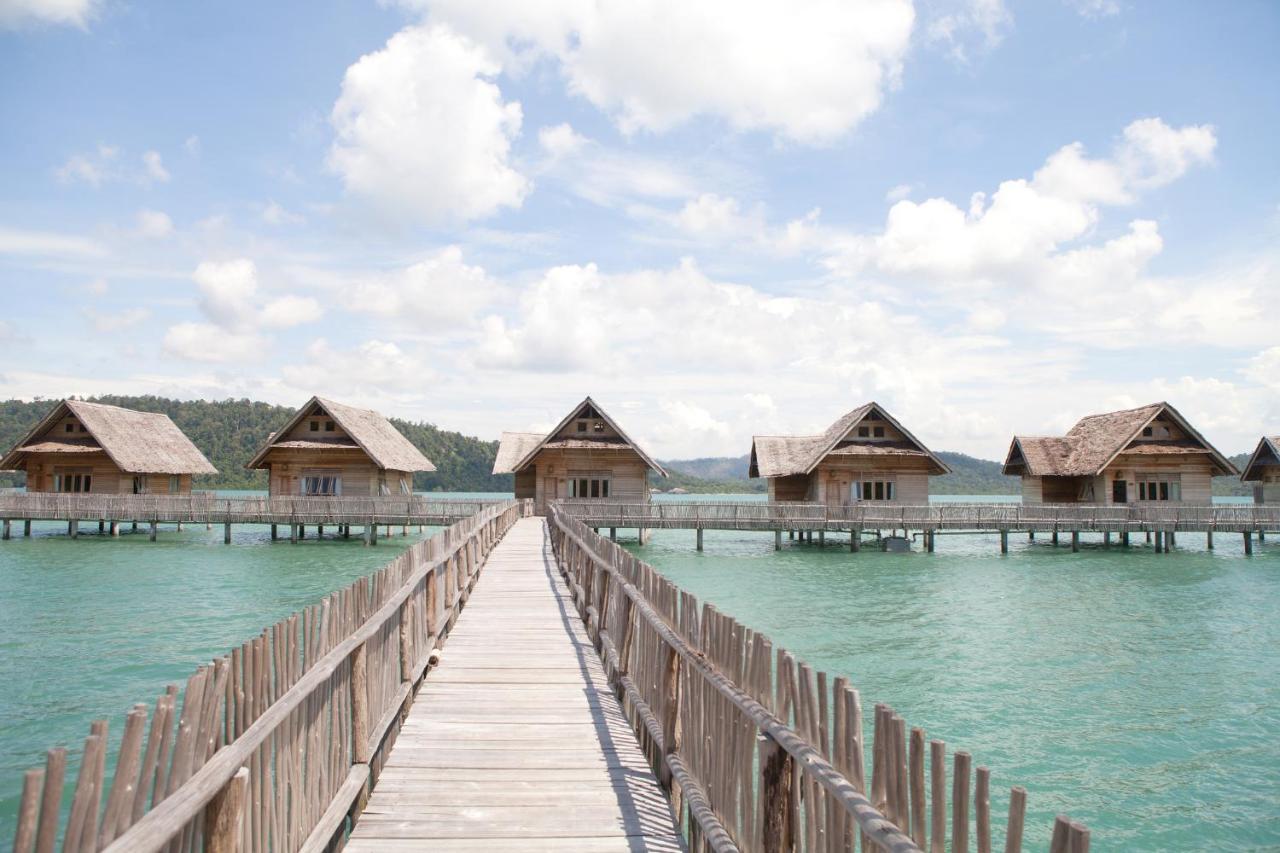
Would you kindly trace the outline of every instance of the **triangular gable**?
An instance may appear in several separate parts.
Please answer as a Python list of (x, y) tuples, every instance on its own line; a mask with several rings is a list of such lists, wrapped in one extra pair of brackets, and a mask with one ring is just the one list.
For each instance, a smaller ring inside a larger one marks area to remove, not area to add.
[(569, 424), (583, 417), (583, 412), (588, 410), (603, 421), (652, 469), (665, 478), (670, 475), (636, 443), (627, 434), (589, 395), (579, 404), (572, 409), (568, 415), (512, 467), (512, 471), (518, 471), (524, 467), (551, 441), (567, 428)]
[(1262, 468), (1276, 465), (1280, 465), (1280, 435), (1271, 437), (1263, 437), (1251, 455), (1241, 475), (1241, 481), (1257, 481), (1262, 479), (1263, 473)]
[(873, 401), (855, 409), (838, 419), (822, 436), (823, 440), (809, 460), (804, 473), (810, 473), (843, 441), (851, 437), (854, 430), (874, 413), (879, 415), (881, 419), (902, 434), (904, 438), (918, 450), (927, 455), (932, 462), (940, 468), (943, 474), (950, 473), (950, 468), (925, 446), (908, 430), (881, 406)]
[(1170, 419), (1203, 448), (1208, 451), (1211, 459), (1217, 466), (1221, 475), (1232, 475), (1240, 473), (1229, 459), (1214, 447), (1172, 406), (1166, 402), (1159, 402), (1148, 408), (1154, 409), (1149, 416), (1142, 420), (1096, 470), (1095, 474), (1102, 472), (1122, 453), (1141, 437), (1143, 429), (1150, 425), (1163, 414)]
[(34, 439), (42, 435), (53, 427), (55, 423), (72, 414), (66, 400), (62, 400), (50, 411), (17, 442), (13, 446), (0, 461), (0, 470), (8, 471), (17, 470), (16, 466), (20, 460), (21, 448), (27, 445)]
[[(308, 402), (298, 409), (286, 424), (270, 436), (246, 467), (252, 469), (261, 468), (263, 459), (278, 442), (284, 440), (314, 409), (318, 409), (337, 423), (356, 445), (373, 463), (384, 470), (435, 471), (435, 466), (379, 413), (360, 409), (313, 395)], [(370, 424), (360, 422), (363, 415), (373, 415), (386, 426), (377, 437), (392, 446), (388, 448), (370, 446)], [(395, 458), (387, 458), (389, 451)]]
[[(1010, 476), (1029, 475), (1035, 475), (1028, 462), (1020, 441), (1018, 437), (1013, 438), (1002, 467), (1002, 474)], [(1013, 466), (1022, 466), (1022, 471), (1015, 474), (1009, 470)]]

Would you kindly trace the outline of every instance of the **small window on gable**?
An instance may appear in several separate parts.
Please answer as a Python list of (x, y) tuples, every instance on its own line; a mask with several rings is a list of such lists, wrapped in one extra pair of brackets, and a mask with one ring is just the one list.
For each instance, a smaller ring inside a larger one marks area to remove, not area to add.
[(873, 433), (873, 437), (879, 438), (883, 438), (885, 435), (885, 431), (883, 426), (875, 426)]
[(319, 422), (315, 420), (311, 420), (309, 423), (309, 427), (310, 431), (319, 431)]
[(603, 433), (605, 429), (605, 426), (603, 422), (597, 421), (592, 423), (593, 432), (598, 433)]
[(870, 427), (866, 426), (860, 426), (857, 433), (859, 437), (870, 437)]
[(331, 420), (327, 420), (325, 423), (324, 431), (329, 432), (333, 432), (335, 429), (335, 422)]
[(79, 432), (82, 433), (88, 432), (86, 428), (83, 424), (79, 424)]
[(586, 421), (577, 421), (577, 432), (587, 432), (587, 425)]
[(67, 423), (65, 426), (65, 431), (69, 433), (74, 432), (76, 426), (72, 423)]
[(1143, 429), (1142, 434), (1145, 437), (1152, 437), (1154, 432), (1153, 427), (1148, 426)]

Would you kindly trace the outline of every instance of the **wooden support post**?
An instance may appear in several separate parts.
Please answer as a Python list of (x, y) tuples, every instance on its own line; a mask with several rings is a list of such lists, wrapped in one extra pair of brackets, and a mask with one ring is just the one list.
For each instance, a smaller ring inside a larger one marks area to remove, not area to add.
[(672, 646), (665, 646), (663, 650), (662, 671), (662, 703), (661, 718), (664, 759), (658, 768), (659, 783), (668, 791), (674, 801), (677, 790), (673, 789), (670, 769), (665, 760), (665, 756), (679, 752), (678, 729), (680, 701), (680, 657)]
[(703, 551), (703, 528), (696, 528), (696, 550), (700, 552)]
[(342, 525), (342, 539), (350, 539), (350, 523)]
[(369, 740), (370, 732), (370, 725), (367, 686), (367, 643), (361, 643), (352, 654), (351, 663), (351, 700), (353, 751), (353, 763), (368, 764), (371, 756)]
[(1154, 553), (1161, 553), (1163, 545), (1163, 536), (1162, 532), (1157, 530), (1158, 531), (1154, 531)]
[(176, 528), (178, 532), (182, 532), (183, 530), (183, 523), (182, 521), (178, 521), (176, 527)]
[(851, 537), (850, 546), (851, 552), (855, 553), (860, 551), (861, 537), (862, 529), (856, 528), (851, 531)]
[(953, 806), (952, 833), (952, 853), (967, 853), (969, 833), (969, 812), (971, 756), (967, 751), (957, 751), (954, 757), (952, 802)]
[(922, 728), (914, 727), (910, 731), (909, 754), (910, 830), (911, 839), (922, 849), (926, 843), (925, 825), (926, 821), (925, 778), (924, 774), (925, 760), (925, 733)]
[(271, 541), (278, 541), (278, 524), (272, 523), (270, 526), (270, 533)]
[(781, 551), (781, 542), (782, 530), (775, 530), (775, 551)]
[(1103, 537), (1103, 544), (1105, 548), (1109, 548), (1111, 544), (1111, 535), (1112, 535), (1110, 531), (1105, 531)]
[(79, 523), (78, 520), (73, 520), (68, 522), (68, 534), (72, 539), (76, 539), (78, 536), (78, 527)]
[(1165, 549), (1166, 553), (1176, 547), (1176, 530), (1171, 529), (1166, 532), (1166, 547)]
[(1121, 546), (1127, 549), (1130, 545), (1130, 533), (1126, 530), (1121, 533)]
[(317, 525), (317, 539), (323, 539), (323, 532), (324, 528), (323, 525)]
[(1265, 544), (1265, 531), (1259, 529), (1258, 534), (1258, 540), (1259, 544)]
[(306, 536), (305, 531), (305, 524), (297, 524), (298, 530), (298, 539), (305, 540)]
[(205, 807), (203, 817), (204, 850), (208, 853), (234, 853), (238, 850), (249, 776), (249, 767), (241, 767)]
[(404, 536), (408, 536), (409, 530), (409, 526), (406, 522), (402, 527), (401, 533), (402, 537)]
[(1028, 531), (1028, 537), (1029, 541), (1034, 541), (1035, 539), (1035, 533), (1033, 530), (1029, 530), (1031, 531)]
[(1079, 530), (1073, 530), (1071, 533), (1071, 547), (1073, 553), (1079, 553), (1080, 537)]
[(1214, 543), (1213, 538), (1214, 532), (1211, 526), (1206, 533), (1206, 546), (1208, 550), (1214, 550)]
[(1059, 532), (1055, 525), (1054, 531), (1053, 529), (1051, 539), (1051, 544), (1056, 548), (1059, 544)]
[(617, 527), (610, 527), (610, 540), (616, 542), (617, 540)]
[(927, 531), (925, 534), (926, 538), (927, 553), (935, 553), (935, 532), (931, 531)]
[(231, 522), (224, 522), (224, 544), (231, 545)]
[(105, 526), (105, 520), (101, 518), (98, 522), (98, 535), (104, 535), (106, 531)]
[(114, 520), (110, 522), (109, 529), (110, 535), (113, 537), (119, 537), (120, 533), (120, 523)]
[(761, 831), (761, 850), (767, 853), (781, 853), (793, 850), (795, 828), (792, 824), (794, 790), (792, 784), (794, 774), (793, 759), (776, 741), (766, 735), (757, 735), (760, 779), (757, 788)]
[(0, 533), (0, 538), (6, 541), (11, 538), (11, 520), (7, 518), (3, 520), (3, 530), (1, 535)]
[(31, 520), (24, 520), (23, 537), (31, 537), (31, 532), (32, 524)]
[(977, 853), (992, 853), (991, 844), (990, 793), (990, 772), (989, 768), (979, 766), (976, 771), (974, 804)]
[(819, 545), (824, 547), (825, 543), (825, 530), (821, 530), (818, 532), (819, 540)]
[(1010, 796), (1009, 812), (1006, 832), (1005, 853), (1021, 853), (1021, 846), (1025, 817), (1027, 792), (1025, 788), (1016, 786), (1011, 789)]
[(788, 530), (788, 538), (790, 541), (794, 541), (795, 537), (795, 531), (793, 530)]
[(1244, 550), (1245, 556), (1251, 556), (1253, 553), (1252, 533), (1247, 531), (1243, 533)]
[(299, 525), (290, 523), (290, 540), (291, 544), (296, 544), (298, 540), (298, 529)]
[(930, 744), (931, 811), (930, 818), (930, 834), (929, 849), (930, 853), (945, 853), (946, 821), (946, 751), (945, 742), (933, 739)]
[(136, 533), (138, 532), (138, 523), (135, 519), (132, 522), (131, 532)]
[(158, 524), (155, 520), (150, 522), (149, 535), (149, 541), (154, 542), (156, 541)]
[(1000, 532), (1000, 548), (1001, 554), (1008, 554), (1008, 530), (1003, 528)]
[(378, 533), (377, 524), (370, 524), (370, 539), (369, 544), (372, 546), (376, 546), (378, 541)]

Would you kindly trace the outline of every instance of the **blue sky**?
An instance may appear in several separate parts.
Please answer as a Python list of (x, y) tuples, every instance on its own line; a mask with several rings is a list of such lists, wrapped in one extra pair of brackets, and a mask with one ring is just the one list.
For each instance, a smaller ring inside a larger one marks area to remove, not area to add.
[(245, 396), (296, 405), (315, 392), (483, 436), (550, 425), (589, 392), (663, 457), (745, 453), (751, 434), (814, 431), (868, 398), (880, 401), (931, 446), (998, 458), (1012, 433), (1057, 433), (1083, 414), (1167, 398), (1228, 453), (1247, 449), (1280, 424), (1280, 166), (1277, 162), (1280, 7), (1266, 1), (1220, 4), (989, 0), (628, 3), (581, 0), (174, 4), (99, 0), (0, 0), (0, 281), (9, 308), (0, 320), (0, 395), (27, 398), (115, 392), (194, 397)]

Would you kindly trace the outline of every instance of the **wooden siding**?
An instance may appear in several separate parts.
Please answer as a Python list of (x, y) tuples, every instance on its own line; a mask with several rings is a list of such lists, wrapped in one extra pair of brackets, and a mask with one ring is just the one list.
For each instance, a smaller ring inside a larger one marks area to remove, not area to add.
[[(1205, 455), (1174, 454), (1162, 455), (1140, 454), (1122, 454), (1097, 477), (1022, 477), (1022, 499), (1024, 504), (1045, 503), (1073, 503), (1078, 502), (1108, 504), (1113, 503), (1113, 482), (1120, 478), (1126, 482), (1127, 503), (1143, 503), (1138, 500), (1138, 476), (1149, 474), (1177, 474), (1181, 485), (1181, 504), (1208, 504), (1212, 502), (1212, 466)], [(1083, 488), (1092, 485), (1093, 500), (1081, 501), (1079, 497)]]
[[(836, 506), (846, 505), (852, 502), (851, 488), (853, 483), (869, 480), (893, 482), (895, 497), (892, 504), (927, 504), (929, 497), (929, 460), (922, 457), (873, 456), (864, 458), (833, 457), (821, 463), (812, 474), (769, 478), (768, 483), (769, 500), (773, 502), (810, 502)], [(889, 424), (883, 423), (887, 430), (893, 429)]]
[(536, 468), (534, 495), (536, 513), (545, 515), (548, 501), (569, 498), (569, 480), (575, 478), (608, 478), (610, 482), (610, 499), (640, 502), (649, 501), (647, 474), (649, 466), (631, 449), (609, 450), (558, 448), (541, 451), (535, 456), (528, 468)]
[[(302, 478), (312, 471), (332, 472), (341, 478), (341, 494), (347, 496), (381, 495), (380, 484), (383, 473), (361, 450), (349, 448), (319, 449), (273, 448), (263, 460), (269, 472), (269, 494), (274, 495), (300, 495)], [(400, 494), (399, 479), (404, 476), (412, 485), (412, 476), (404, 472), (386, 471), (385, 480), (392, 494)]]
[(769, 502), (785, 502), (790, 501), (805, 502), (808, 498), (810, 479), (807, 475), (794, 475), (790, 476), (768, 478)]
[(1043, 494), (1042, 477), (1025, 475), (1021, 479), (1021, 487), (1022, 503), (1027, 504), (1034, 504), (1043, 503)]
[[(85, 473), (90, 475), (90, 494), (133, 494), (134, 474), (121, 471), (104, 451), (81, 454), (47, 453), (34, 453), (29, 455), (25, 466), (27, 475), (27, 490), (33, 492), (54, 492), (54, 476), (61, 473)], [(189, 494), (192, 489), (192, 478), (190, 474), (179, 475), (179, 489), (175, 492), (170, 491), (170, 474), (138, 474), (143, 480), (144, 492), (154, 494)]]

